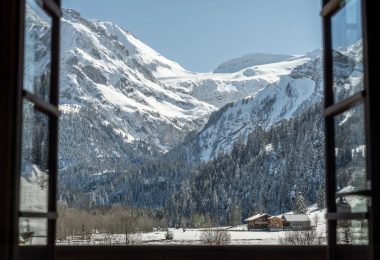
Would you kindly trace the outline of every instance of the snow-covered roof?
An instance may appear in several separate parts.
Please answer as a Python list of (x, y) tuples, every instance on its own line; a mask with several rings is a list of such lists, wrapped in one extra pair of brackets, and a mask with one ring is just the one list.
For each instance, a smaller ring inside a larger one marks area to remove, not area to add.
[(281, 216), (272, 216), (267, 219), (281, 218)]
[(284, 214), (283, 217), (284, 217), (286, 221), (291, 222), (303, 222), (310, 221), (309, 217), (305, 214)]
[(261, 214), (257, 214), (246, 219), (245, 218), (244, 222), (250, 221), (253, 221), (264, 216), (270, 216), (269, 214), (265, 213)]

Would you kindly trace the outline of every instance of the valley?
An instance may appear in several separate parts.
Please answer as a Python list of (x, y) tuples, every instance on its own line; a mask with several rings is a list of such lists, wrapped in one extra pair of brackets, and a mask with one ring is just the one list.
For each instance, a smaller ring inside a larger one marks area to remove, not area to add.
[[(91, 213), (102, 217), (112, 211), (113, 207), (119, 207), (134, 214), (134, 219), (145, 219), (151, 232), (157, 223), (172, 228), (181, 224), (193, 228), (239, 226), (245, 218), (256, 213), (267, 212), (274, 215), (295, 210), (297, 200), (301, 195), (305, 205), (316, 205), (319, 210), (324, 209), (324, 162), (323, 77), (320, 50), (298, 55), (253, 53), (221, 63), (213, 72), (200, 73), (187, 70), (174, 61), (168, 59), (135, 37), (133, 33), (113, 23), (86, 19), (76, 10), (63, 9), (61, 51), (59, 161), (59, 184), (58, 201), (60, 208), (81, 216)], [(363, 165), (352, 162), (364, 162), (363, 144), (364, 140), (359, 131), (350, 133), (351, 126), (363, 119), (361, 107), (356, 107), (335, 123), (338, 129), (348, 132), (349, 139), (342, 140), (337, 137), (339, 189), (362, 186)], [(336, 52), (336, 81), (350, 89), (358, 89), (362, 71), (360, 52), (362, 44), (358, 42), (347, 48)], [(35, 30), (35, 43), (44, 43), (49, 27), (31, 11), (27, 21), (27, 30)], [(42, 191), (41, 180), (46, 179), (36, 167), (26, 167), (23, 171), (23, 182)], [(43, 48), (33, 62), (39, 67), (48, 59), (49, 51)], [(348, 94), (344, 89), (336, 89), (336, 99)], [(44, 80), (44, 76), (37, 73), (34, 80)], [(152, 233), (152, 240), (161, 239), (161, 233), (156, 236)], [(76, 234), (83, 227), (75, 226)]]

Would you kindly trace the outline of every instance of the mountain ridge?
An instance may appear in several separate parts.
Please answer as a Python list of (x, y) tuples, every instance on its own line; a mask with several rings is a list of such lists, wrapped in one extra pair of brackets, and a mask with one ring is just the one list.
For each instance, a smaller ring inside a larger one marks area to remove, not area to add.
[(213, 72), (216, 73), (233, 73), (249, 67), (279, 62), (289, 59), (296, 56), (280, 54), (260, 53), (253, 53), (251, 54), (246, 54), (238, 58), (231, 59), (226, 61), (219, 65), (217, 67)]

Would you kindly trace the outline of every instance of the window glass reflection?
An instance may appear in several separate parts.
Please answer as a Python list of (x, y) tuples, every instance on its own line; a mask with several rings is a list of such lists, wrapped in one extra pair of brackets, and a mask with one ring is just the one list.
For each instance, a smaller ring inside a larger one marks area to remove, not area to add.
[(22, 134), (21, 170), (20, 191), (20, 210), (24, 211), (47, 212), (48, 173), (48, 121), (49, 123), (48, 116), (36, 110), (29, 101), (24, 101), (23, 116), (22, 125), (23, 123)]
[(367, 212), (368, 210), (368, 198), (364, 196), (351, 195), (353, 196), (349, 196), (341, 197), (336, 199), (337, 209), (338, 212), (349, 212), (360, 213)]
[(20, 218), (19, 221), (19, 244), (22, 245), (46, 245), (47, 243), (47, 220), (42, 218)]
[(51, 33), (52, 18), (46, 14), (36, 2), (35, 0), (27, 0), (25, 12), (25, 23), (24, 68), (24, 89), (48, 101), (49, 101), (50, 89), (51, 41), (52, 36)]
[(366, 152), (364, 128), (364, 105), (359, 105), (361, 106), (354, 107), (334, 118), (335, 126), (335, 144), (336, 166), (336, 174), (337, 192), (351, 192), (366, 189)]
[(360, 1), (358, 0), (346, 1), (345, 6), (341, 9), (331, 18), (332, 30), (333, 77), (334, 95), (334, 101), (338, 102), (356, 93), (364, 88), (363, 81), (363, 57), (362, 34), (361, 9)]
[(341, 220), (337, 221), (337, 244), (358, 245), (367, 245), (368, 243), (368, 221), (366, 220)]

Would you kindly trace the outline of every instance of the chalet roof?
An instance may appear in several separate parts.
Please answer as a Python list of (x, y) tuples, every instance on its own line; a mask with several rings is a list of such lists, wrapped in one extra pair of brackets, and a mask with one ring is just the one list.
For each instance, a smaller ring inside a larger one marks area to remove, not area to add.
[(309, 222), (310, 220), (308, 216), (309, 215), (303, 214), (284, 214), (283, 217), (287, 222)]
[(269, 214), (265, 213), (261, 214), (257, 214), (248, 218), (244, 220), (244, 222), (251, 221), (253, 221), (260, 218), (264, 216), (270, 216)]
[(272, 216), (267, 219), (275, 219), (276, 218), (281, 219), (281, 216)]

